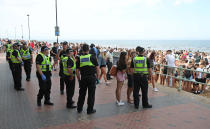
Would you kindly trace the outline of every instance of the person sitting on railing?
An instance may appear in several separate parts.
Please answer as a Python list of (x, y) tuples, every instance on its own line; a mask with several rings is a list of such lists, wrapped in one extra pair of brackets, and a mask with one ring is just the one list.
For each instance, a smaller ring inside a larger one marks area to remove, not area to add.
[[(174, 77), (176, 78), (173, 78), (174, 83), (173, 86), (175, 89), (177, 87), (177, 83), (179, 83), (179, 79), (177, 79), (180, 75), (180, 70), (176, 68), (175, 67)], [(182, 67), (183, 67), (183, 66), (182, 65)], [(185, 69), (185, 66), (184, 67)]]
[[(210, 73), (209, 75), (210, 71), (210, 64), (209, 66), (208, 62), (205, 62), (204, 72), (208, 72), (208, 74), (206, 74), (206, 84), (208, 84), (210, 79)], [(208, 90), (209, 87), (207, 85), (205, 89)]]
[[(168, 81), (168, 86), (170, 86), (171, 75), (172, 77), (174, 74), (174, 68), (172, 67), (175, 67), (175, 58), (173, 54), (172, 56), (172, 51), (170, 50), (167, 51), (166, 59), (168, 66), (169, 66), (167, 71), (167, 75), (170, 75), (168, 76), (168, 80), (167, 83)], [(174, 86), (174, 81), (172, 78), (172, 86)]]
[[(189, 70), (184, 70), (184, 78), (190, 81), (185, 81), (184, 84), (183, 90), (190, 92), (192, 91), (191, 84), (193, 83), (189, 82), (193, 79), (193, 72)], [(192, 62), (189, 62), (188, 66), (187, 64), (187, 69), (192, 69), (193, 65), (192, 67)]]
[[(195, 81), (203, 83), (206, 83), (206, 74), (201, 72), (203, 72), (203, 70), (204, 64), (199, 65), (199, 64), (194, 65), (196, 66), (196, 71), (202, 71), (200, 72), (196, 72), (195, 75), (196, 73), (195, 80)], [(205, 88), (206, 85), (204, 84), (202, 84), (202, 88), (200, 90), (199, 83), (195, 83), (194, 86), (194, 92), (195, 94), (199, 94), (204, 92)]]
[[(164, 60), (162, 61), (163, 67), (162, 65), (161, 68), (161, 73), (162, 75), (160, 75), (160, 83), (161, 85), (165, 85), (165, 81), (167, 72), (167, 66), (163, 66), (165, 65), (166, 65), (166, 61)], [(163, 75), (163, 74), (164, 74), (165, 75)]]

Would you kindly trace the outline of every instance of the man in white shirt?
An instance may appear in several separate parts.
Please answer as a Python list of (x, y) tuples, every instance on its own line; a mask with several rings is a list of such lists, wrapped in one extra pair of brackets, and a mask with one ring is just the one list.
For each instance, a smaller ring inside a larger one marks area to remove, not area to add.
[[(171, 75), (169, 76), (168, 77), (168, 85), (169, 87), (171, 77), (169, 77), (174, 75), (175, 68), (172, 67), (175, 67), (175, 60), (176, 62), (174, 55), (172, 55), (172, 51), (170, 50), (168, 50), (167, 53), (166, 57), (167, 65), (169, 66), (167, 70), (167, 75)], [(174, 87), (175, 86), (174, 83), (174, 79), (172, 79), (172, 86)]]
[(110, 74), (109, 73), (112, 67), (113, 63), (113, 56), (112, 52), (113, 54), (113, 49), (110, 49), (107, 53), (107, 69), (108, 67), (107, 76), (107, 80), (111, 80), (112, 79)]

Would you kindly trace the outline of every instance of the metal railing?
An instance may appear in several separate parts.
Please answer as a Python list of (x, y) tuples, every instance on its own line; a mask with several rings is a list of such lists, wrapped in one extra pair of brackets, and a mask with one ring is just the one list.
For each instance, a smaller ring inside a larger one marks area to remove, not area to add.
[(195, 83), (204, 85), (209, 86), (210, 86), (210, 84), (200, 82), (193, 80), (191, 80), (183, 78), (183, 70), (185, 70), (201, 73), (210, 74), (209, 72), (201, 71), (197, 71), (192, 69), (182, 68), (182, 66), (176, 67), (174, 67), (166, 65), (159, 64), (155, 64), (155, 66), (159, 65), (161, 68), (161, 66), (163, 67), (167, 67), (167, 69), (170, 68), (174, 68), (176, 70), (177, 68), (179, 72), (179, 76), (176, 77), (176, 76), (166, 74), (162, 74), (162, 70), (160, 67), (160, 72), (154, 72), (160, 75), (163, 75), (168, 76), (172, 78), (177, 79), (179, 80), (179, 84), (178, 91), (181, 91), (182, 89), (182, 81), (186, 81)]

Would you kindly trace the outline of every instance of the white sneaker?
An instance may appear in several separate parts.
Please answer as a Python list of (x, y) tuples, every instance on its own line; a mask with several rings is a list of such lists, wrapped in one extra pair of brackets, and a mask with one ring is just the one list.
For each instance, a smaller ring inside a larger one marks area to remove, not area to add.
[(126, 104), (125, 103), (121, 101), (120, 102), (116, 101), (116, 102), (118, 106), (122, 106)]
[(107, 85), (111, 84), (111, 82), (108, 82), (108, 81), (104, 83)]
[(154, 93), (155, 92), (156, 92), (160, 91), (156, 88), (153, 88)]
[(210, 88), (208, 86), (204, 89), (208, 90)]

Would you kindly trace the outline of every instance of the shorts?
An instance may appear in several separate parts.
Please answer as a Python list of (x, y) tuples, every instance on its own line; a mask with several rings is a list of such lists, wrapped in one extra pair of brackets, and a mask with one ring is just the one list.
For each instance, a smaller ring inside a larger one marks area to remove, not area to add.
[(58, 61), (56, 57), (54, 55), (53, 58), (54, 62), (57, 62)]
[(133, 88), (134, 86), (134, 80), (133, 75), (127, 74), (128, 80), (128, 86), (129, 88)]
[(101, 65), (100, 68), (105, 67), (107, 66), (105, 65)]
[[(206, 78), (195, 78), (195, 81), (203, 83), (206, 83)], [(199, 85), (199, 83), (194, 83), (194, 85)]]
[(175, 68), (167, 68), (167, 74), (169, 75), (173, 75), (174, 74)]
[(121, 72), (122, 71), (118, 71), (117, 74), (117, 81), (122, 81), (120, 82), (125, 81), (126, 77), (126, 74)]
[(193, 76), (192, 75), (188, 78), (185, 77), (185, 79), (189, 80), (193, 80)]

